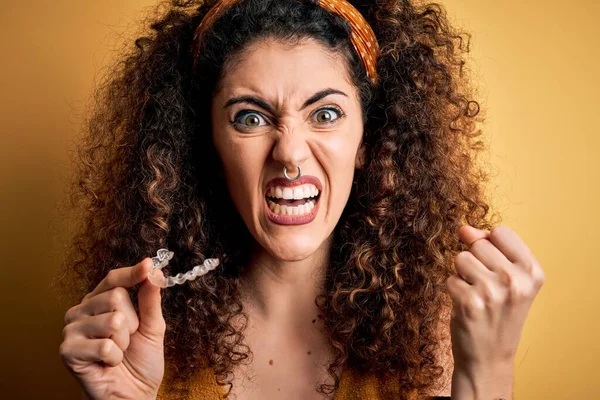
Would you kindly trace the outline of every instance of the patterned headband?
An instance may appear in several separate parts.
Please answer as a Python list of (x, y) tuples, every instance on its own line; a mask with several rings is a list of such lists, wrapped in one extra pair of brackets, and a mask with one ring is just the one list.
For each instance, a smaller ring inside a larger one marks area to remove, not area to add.
[[(380, 53), (378, 42), (370, 25), (355, 7), (350, 4), (347, 0), (318, 0), (318, 4), (324, 9), (335, 14), (339, 15), (348, 21), (351, 27), (351, 40), (356, 51), (364, 65), (368, 76), (375, 85), (378, 80), (378, 76), (376, 66), (377, 59)], [(199, 51), (199, 44), (203, 35), (222, 14), (227, 9), (241, 0), (220, 0), (212, 7), (202, 20), (197, 28), (193, 39), (196, 44), (196, 57)]]

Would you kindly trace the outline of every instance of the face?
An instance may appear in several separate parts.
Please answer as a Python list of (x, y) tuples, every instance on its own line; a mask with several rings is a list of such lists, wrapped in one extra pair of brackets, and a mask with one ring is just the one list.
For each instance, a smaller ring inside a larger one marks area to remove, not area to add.
[[(234, 204), (249, 230), (261, 247), (278, 260), (295, 261), (306, 259), (327, 243), (348, 200), (363, 134), (363, 125), (358, 90), (351, 82), (344, 59), (316, 41), (308, 40), (293, 46), (270, 39), (251, 44), (226, 72), (213, 99), (212, 106), (213, 140), (222, 162), (225, 178)], [(300, 165), (302, 177), (294, 182), (284, 178), (283, 169), (285, 165), (289, 178), (296, 178)]]

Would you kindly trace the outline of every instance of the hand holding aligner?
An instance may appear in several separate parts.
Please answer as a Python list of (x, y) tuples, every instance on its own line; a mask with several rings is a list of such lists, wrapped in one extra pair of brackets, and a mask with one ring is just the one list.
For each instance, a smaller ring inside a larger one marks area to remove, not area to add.
[(175, 277), (167, 276), (160, 276), (159, 274), (155, 274), (156, 270), (160, 270), (167, 266), (169, 262), (173, 257), (174, 253), (165, 248), (157, 250), (157, 256), (152, 258), (153, 266), (148, 274), (148, 278), (151, 283), (162, 288), (170, 287), (175, 285), (184, 283), (195, 279), (206, 274), (210, 271), (215, 269), (219, 264), (219, 260), (215, 258), (206, 259), (202, 265), (198, 265), (194, 267), (189, 271), (185, 273), (178, 273)]

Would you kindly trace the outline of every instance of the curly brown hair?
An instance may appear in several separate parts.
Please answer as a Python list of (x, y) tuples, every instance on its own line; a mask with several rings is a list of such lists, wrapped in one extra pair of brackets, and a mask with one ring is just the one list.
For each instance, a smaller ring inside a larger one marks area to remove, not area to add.
[[(236, 317), (247, 318), (240, 297), (240, 277), (245, 267), (253, 239), (238, 214), (229, 212), (233, 207), (226, 186), (215, 171), (220, 162), (211, 141), (210, 99), (228, 64), (252, 41), (270, 36), (292, 42), (309, 37), (346, 56), (352, 78), (360, 90), (365, 122), (365, 166), (357, 171), (348, 203), (335, 230), (323, 292), (316, 300), (335, 355), (328, 369), (335, 385), (320, 385), (319, 392), (330, 393), (338, 388), (340, 367), (399, 379), (402, 399), (417, 398), (431, 389), (444, 372), (439, 356), (442, 344), (448, 341), (448, 329), (441, 329), (451, 303), (444, 284), (454, 270), (454, 255), (465, 249), (455, 233), (465, 223), (485, 230), (500, 222), (491, 217), (483, 188), (490, 175), (475, 159), (484, 147), (477, 124), (483, 120), (464, 62), (471, 36), (451, 26), (443, 6), (436, 4), (413, 4), (405, 0), (351, 0), (371, 25), (383, 50), (378, 60), (379, 86), (372, 87), (349, 39), (349, 26), (344, 20), (321, 9), (314, 0), (248, 0), (240, 2), (212, 26), (195, 70), (191, 53), (194, 31), (213, 1), (163, 1), (150, 21), (151, 32), (140, 37), (118, 59), (94, 94), (94, 110), (86, 120), (75, 158), (75, 177), (67, 198), (77, 224), (65, 256), (61, 282), (78, 299), (91, 290), (114, 268), (133, 265), (164, 247), (174, 251), (170, 274), (178, 273), (202, 261), (204, 254), (220, 257), (224, 266), (190, 283), (163, 291), (163, 309), (168, 328), (165, 339), (166, 359), (182, 382), (189, 378), (200, 368), (213, 367), (219, 385), (230, 384), (232, 367), (248, 358), (251, 352), (243, 343), (243, 331), (232, 324)], [(137, 289), (130, 291), (135, 304)]]

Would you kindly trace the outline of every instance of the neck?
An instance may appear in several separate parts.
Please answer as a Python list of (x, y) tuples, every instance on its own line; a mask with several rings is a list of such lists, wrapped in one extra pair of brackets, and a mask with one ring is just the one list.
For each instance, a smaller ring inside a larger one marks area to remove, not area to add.
[(259, 245), (254, 251), (243, 279), (244, 285), (244, 298), (254, 317), (266, 322), (275, 321), (279, 324), (286, 322), (296, 325), (306, 326), (306, 322), (317, 318), (319, 311), (315, 303), (315, 298), (322, 293), (326, 270), (329, 260), (330, 239), (328, 239), (311, 255), (303, 260), (287, 261), (276, 259)]

